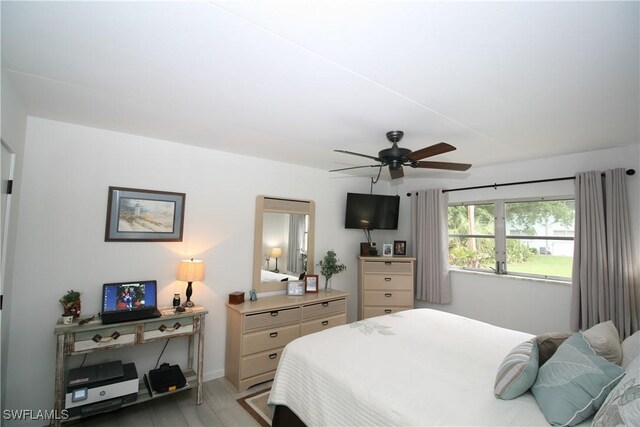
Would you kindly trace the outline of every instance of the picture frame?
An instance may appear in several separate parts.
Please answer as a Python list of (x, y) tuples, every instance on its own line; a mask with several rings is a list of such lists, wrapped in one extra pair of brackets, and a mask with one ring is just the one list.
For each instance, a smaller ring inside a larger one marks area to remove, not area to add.
[(286, 295), (289, 296), (303, 296), (305, 293), (305, 281), (303, 280), (289, 280), (291, 281), (287, 281), (287, 291)]
[(387, 257), (393, 256), (393, 245), (390, 243), (384, 243), (383, 246), (382, 256), (389, 256)]
[(406, 241), (399, 240), (395, 240), (393, 246), (393, 255), (396, 256), (406, 256)]
[(182, 241), (183, 235), (185, 200), (185, 193), (180, 193), (109, 186), (108, 192), (107, 215), (105, 233), (105, 241), (154, 242), (175, 242)]
[(317, 275), (305, 275), (304, 279), (305, 283), (305, 293), (318, 293), (319, 286), (318, 285), (318, 280), (319, 276)]

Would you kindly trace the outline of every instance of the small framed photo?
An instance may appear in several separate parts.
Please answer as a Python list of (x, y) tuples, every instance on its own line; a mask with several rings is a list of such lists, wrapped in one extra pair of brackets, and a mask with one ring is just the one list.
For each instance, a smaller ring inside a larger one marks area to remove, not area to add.
[(392, 256), (393, 254), (393, 253), (392, 249), (393, 245), (389, 243), (384, 243), (383, 246), (383, 251), (382, 255), (385, 256)]
[(184, 218), (185, 194), (160, 191), (115, 187), (109, 187), (105, 237), (105, 241), (134, 241), (138, 242), (157, 241), (170, 242), (182, 241)]
[(291, 281), (287, 281), (287, 295), (290, 296), (303, 296), (305, 293), (305, 281), (303, 280), (295, 280)]
[(396, 256), (406, 256), (406, 241), (395, 240), (394, 242), (393, 251), (393, 255)]
[(318, 275), (305, 275), (305, 292), (308, 293), (318, 293)]

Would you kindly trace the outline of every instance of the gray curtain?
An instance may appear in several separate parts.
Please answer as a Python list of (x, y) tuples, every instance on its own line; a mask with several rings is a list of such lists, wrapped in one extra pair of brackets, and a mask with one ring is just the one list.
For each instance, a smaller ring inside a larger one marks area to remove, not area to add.
[(416, 276), (415, 291), (416, 299), (432, 303), (445, 304), (451, 303), (451, 291), (449, 277), (448, 246), (448, 194), (444, 193), (439, 189), (420, 191), (412, 196), (411, 211), (411, 230), (412, 238), (411, 243), (412, 253), (416, 258)]
[(291, 214), (289, 222), (288, 245), (288, 255), (287, 253), (288, 271), (295, 273), (299, 273), (303, 272), (302, 254), (304, 239), (306, 216), (304, 215)]
[(603, 321), (612, 320), (619, 332), (621, 340), (638, 330), (638, 318), (636, 296), (636, 289), (640, 276), (632, 242), (625, 174), (624, 169), (605, 170), (604, 176), (598, 171), (578, 173), (575, 180), (575, 191), (576, 213), (572, 284), (571, 326), (572, 330), (587, 329)]

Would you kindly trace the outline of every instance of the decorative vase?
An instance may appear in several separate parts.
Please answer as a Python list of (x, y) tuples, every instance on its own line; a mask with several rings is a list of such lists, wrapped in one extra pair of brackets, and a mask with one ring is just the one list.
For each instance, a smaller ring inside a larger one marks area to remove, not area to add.
[(325, 291), (330, 292), (332, 291), (331, 278), (332, 277), (326, 277), (325, 282)]

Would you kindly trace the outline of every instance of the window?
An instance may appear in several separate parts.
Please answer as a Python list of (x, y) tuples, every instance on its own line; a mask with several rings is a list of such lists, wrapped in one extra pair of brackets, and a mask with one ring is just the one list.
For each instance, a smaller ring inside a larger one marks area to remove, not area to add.
[(449, 257), (450, 265), (467, 269), (492, 270), (497, 273), (550, 278), (567, 280), (571, 278), (574, 232), (575, 204), (573, 199), (536, 199), (538, 200), (497, 201), (486, 203), (451, 205), (448, 211), (449, 235)]
[(487, 204), (448, 206), (449, 249), (450, 265), (480, 269), (488, 269), (496, 265), (495, 244), (495, 220), (494, 216), (495, 204), (487, 202)]

